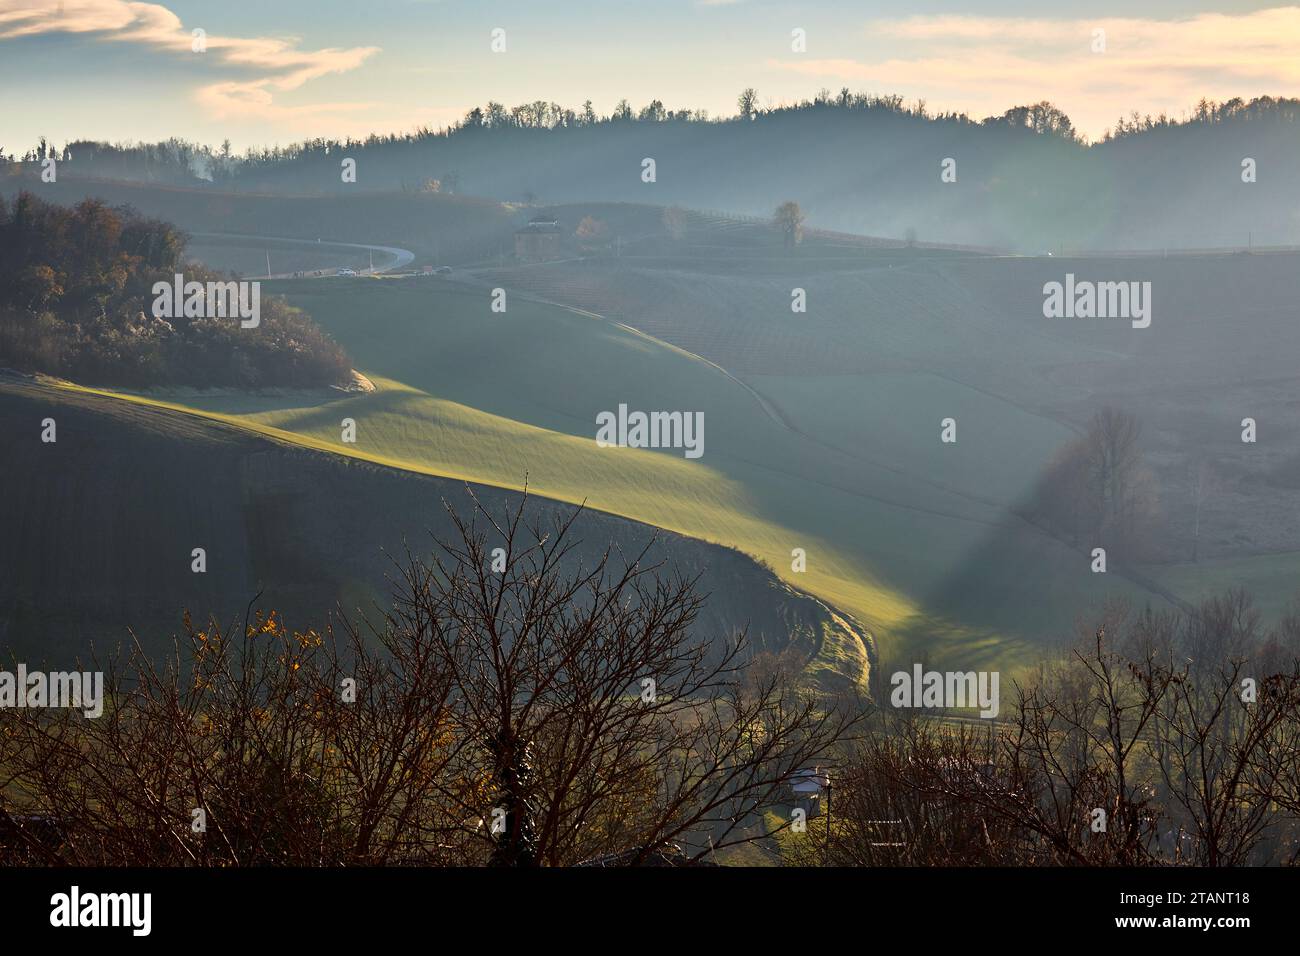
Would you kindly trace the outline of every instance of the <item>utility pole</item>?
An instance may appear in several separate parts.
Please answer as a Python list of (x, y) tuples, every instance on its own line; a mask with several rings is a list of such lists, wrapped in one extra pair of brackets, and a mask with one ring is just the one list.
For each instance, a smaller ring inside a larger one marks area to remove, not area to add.
[(831, 836), (832, 787), (830, 776), (828, 772), (826, 779), (826, 837), (823, 850), (823, 867), (828, 866), (829, 852), (829, 843)]

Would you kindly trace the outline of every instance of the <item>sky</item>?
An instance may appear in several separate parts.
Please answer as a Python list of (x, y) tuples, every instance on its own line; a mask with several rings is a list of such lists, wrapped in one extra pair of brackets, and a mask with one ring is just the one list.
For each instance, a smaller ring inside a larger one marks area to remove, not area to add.
[[(1300, 7), (1245, 0), (1042, 2), (896, 0), (796, 3), (779, 0), (622, 0), (494, 2), (490, 0), (191, 0), (0, 0), (0, 146), (9, 154), (25, 152), (42, 136), (59, 145), (71, 140), (154, 141), (174, 136), (215, 145), (228, 138), (237, 151), (320, 136), (336, 138), (448, 125), (490, 99), (510, 105), (542, 99), (577, 108), (589, 97), (603, 114), (625, 97), (637, 108), (657, 97), (670, 109), (706, 109), (712, 116), (735, 114), (738, 91), (754, 86), (764, 106), (810, 98), (821, 88), (901, 94), (909, 102), (923, 98), (932, 111), (964, 111), (979, 119), (1021, 104), (1051, 99), (1092, 139), (1133, 111), (1181, 115), (1202, 98), (1300, 95)], [(504, 30), (505, 51), (493, 52), (492, 33)], [(795, 30), (804, 31), (804, 50), (794, 50)]]

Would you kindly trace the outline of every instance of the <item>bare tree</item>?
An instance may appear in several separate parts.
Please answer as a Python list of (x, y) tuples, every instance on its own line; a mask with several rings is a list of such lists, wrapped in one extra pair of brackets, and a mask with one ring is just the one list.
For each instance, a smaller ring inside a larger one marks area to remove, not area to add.
[(1151, 473), (1144, 464), (1140, 443), (1141, 425), (1133, 414), (1107, 407), (1094, 415), (1084, 435), (1065, 446), (1051, 463), (1038, 491), (1036, 511), (1049, 525), (1066, 534), (1076, 543), (1123, 547), (1132, 555), (1146, 544), (1157, 510), (1157, 498)]
[(289, 631), (275, 614), (252, 616), (241, 629), (191, 628), (169, 662), (154, 662), (135, 643), (125, 660), (109, 659), (106, 714), (91, 721), (72, 711), (5, 709), (0, 715), (0, 820), (34, 818), (54, 825), (57, 840), (26, 827), (0, 825), (0, 857), (47, 863), (189, 865), (497, 864), (514, 866), (575, 864), (595, 858), (633, 864), (666, 854), (683, 863), (764, 836), (762, 813), (780, 802), (789, 779), (806, 767), (828, 763), (862, 718), (861, 702), (831, 702), (801, 687), (787, 664), (749, 673), (746, 636), (714, 640), (692, 632), (703, 599), (694, 581), (647, 560), (653, 541), (627, 562), (609, 550), (584, 568), (570, 530), (579, 513), (524, 525), (527, 497), (497, 519), (475, 502), (468, 522), (447, 507), (458, 534), (425, 560), (409, 556), (398, 566), (395, 605), (372, 625), (343, 624), (343, 634)]
[(1157, 823), (1152, 782), (1144, 769), (1145, 745), (1171, 680), (1155, 648), (1147, 648), (1139, 660), (1127, 660), (1115, 650), (1104, 623), (1089, 641), (1072, 651), (1066, 664), (1019, 693), (1009, 732), (1002, 740), (1002, 758), (1011, 784), (1005, 788), (1005, 806), (1018, 827), (1043, 839), (1059, 862), (1102, 862), (1132, 865), (1150, 861)]
[(747, 88), (742, 91), (737, 100), (739, 115), (743, 120), (752, 120), (756, 112), (758, 98), (758, 94), (754, 88)]
[(1293, 714), (1300, 683), (1294, 675), (1270, 675), (1254, 695), (1244, 695), (1241, 681), (1247, 670), (1244, 660), (1231, 660), (1212, 671), (1204, 668), (1195, 674), (1185, 668), (1173, 672), (1154, 727), (1153, 750), (1170, 802), (1182, 812), (1177, 816), (1191, 840), (1179, 840), (1176, 851), (1180, 861), (1207, 866), (1238, 866), (1258, 862), (1252, 857), (1276, 819), (1270, 801), (1286, 788), (1274, 788), (1286, 769), (1266, 756), (1279, 731)]
[(805, 217), (798, 203), (793, 201), (786, 201), (779, 205), (774, 214), (774, 225), (782, 234), (785, 247), (789, 249), (798, 244), (802, 239), (802, 230)]
[(125, 659), (114, 656), (104, 664), (106, 710), (97, 720), (72, 711), (5, 711), (0, 741), (1, 810), (48, 823), (42, 838), (21, 839), (25, 854), (41, 862), (83, 865), (318, 865), (465, 862), (457, 847), (464, 817), (446, 810), (471, 801), (463, 791), (473, 783), (456, 773), (460, 744), (448, 724), (448, 683), (432, 666), (427, 648), (395, 642), (376, 649), (354, 630), (341, 642), (331, 633), (289, 631), (273, 612), (231, 629), (190, 627), (169, 660), (157, 663), (134, 641)]
[(792, 690), (779, 672), (746, 681), (747, 639), (704, 641), (691, 634), (702, 600), (695, 583), (646, 560), (653, 543), (627, 561), (607, 550), (591, 568), (575, 567), (571, 527), (577, 515), (524, 525), (525, 502), (498, 519), (474, 499), (474, 515), (468, 523), (449, 508), (459, 539), (439, 545), (432, 563), (410, 562), (388, 629), (424, 636), (453, 685), (452, 707), (491, 791), (482, 815), (501, 822), (491, 848), (490, 861), (503, 865), (564, 865), (631, 850), (623, 862), (637, 863), (677, 842), (689, 859), (764, 835), (752, 826), (799, 769), (827, 759), (860, 720), (860, 712), (830, 706), (813, 695)]
[(1141, 427), (1135, 415), (1108, 407), (1096, 413), (1085, 436), (1086, 463), (1089, 488), (1095, 500), (1100, 520), (1099, 534), (1105, 537), (1109, 532), (1130, 533), (1136, 529), (1137, 520), (1146, 514), (1149, 506), (1147, 479), (1139, 443)]
[(1235, 590), (1184, 615), (1147, 610), (1133, 616), (1119, 603), (1106, 608), (1100, 627), (1060, 661), (1047, 662), (1031, 682), (1019, 687), (1010, 717), (985, 728), (907, 713), (881, 716), (881, 730), (859, 745), (838, 776), (838, 823), (827, 832), (827, 858), (852, 864), (949, 865), (959, 863), (1038, 865), (1242, 865), (1300, 861), (1300, 664), (1291, 635), (1275, 633), (1260, 641), (1249, 596)]
[(991, 726), (949, 725), (903, 712), (897, 715), (879, 714), (878, 731), (857, 745), (834, 780), (833, 823), (828, 826), (824, 849), (811, 845), (798, 862), (816, 863), (820, 857), (833, 866), (955, 866), (1024, 864), (1029, 862), (1009, 818), (968, 802), (967, 789), (992, 786), (998, 736)]
[(1267, 734), (1250, 733), (1248, 739), (1258, 744), (1245, 751), (1250, 765), (1241, 774), (1245, 783), (1247, 800), (1276, 809), (1288, 818), (1290, 833), (1284, 832), (1277, 842), (1285, 862), (1291, 866), (1300, 865), (1300, 838), (1295, 833), (1300, 816), (1300, 658), (1292, 656), (1287, 670), (1268, 674), (1260, 683), (1257, 704), (1261, 712), (1251, 715), (1254, 726), (1268, 725)]
[(1214, 671), (1235, 661), (1244, 661), (1255, 652), (1262, 633), (1262, 618), (1249, 592), (1243, 587), (1232, 587), (1222, 594), (1209, 597), (1198, 605), (1183, 621), (1178, 640), (1178, 647), (1186, 657), (1193, 672)]

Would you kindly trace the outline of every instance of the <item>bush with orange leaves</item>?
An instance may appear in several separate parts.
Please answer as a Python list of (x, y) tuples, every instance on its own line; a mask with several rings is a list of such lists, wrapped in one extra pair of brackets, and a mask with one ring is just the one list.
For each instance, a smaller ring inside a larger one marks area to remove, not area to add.
[(71, 711), (7, 710), (0, 721), (0, 782), (13, 819), (44, 821), (45, 827), (11, 826), (8, 853), (0, 848), (0, 861), (85, 865), (320, 865), (461, 862), (459, 817), (444, 810), (474, 801), (454, 770), (458, 749), (446, 716), (446, 682), (437, 677), (427, 653), (417, 646), (368, 642), (349, 626), (344, 634), (290, 631), (278, 615), (256, 613), (240, 627), (194, 627), (186, 614), (185, 632), (168, 661), (151, 660), (135, 641), (125, 655), (105, 662), (106, 711), (96, 720)]

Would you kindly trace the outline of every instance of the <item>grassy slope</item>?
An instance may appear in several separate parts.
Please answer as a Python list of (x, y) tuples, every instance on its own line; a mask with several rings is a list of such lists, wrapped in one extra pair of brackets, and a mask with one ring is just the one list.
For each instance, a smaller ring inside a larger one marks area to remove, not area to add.
[[(424, 550), (423, 542), (456, 538), (444, 502), (466, 516), (470, 500), (462, 483), (307, 450), (298, 442), (266, 441), (253, 430), (138, 401), (123, 401), (52, 381), (0, 374), (0, 457), (8, 463), (0, 512), (6, 547), (0, 549), (0, 644), (27, 661), (67, 659), (116, 647), (133, 632), (152, 653), (166, 654), (185, 608), (200, 622), (213, 613), (225, 624), (237, 619), (255, 594), (262, 609), (275, 608), (296, 626), (323, 626), (332, 611), (368, 615), (389, 602), (394, 558)], [(626, 555), (637, 555), (654, 535), (658, 542), (646, 560), (664, 561), (698, 579), (700, 593), (710, 596), (692, 632), (714, 640), (746, 628), (754, 650), (811, 652), (821, 647), (828, 633), (850, 643), (858, 641), (821, 603), (781, 585), (746, 555), (588, 509), (574, 518), (571, 560), (591, 567), (611, 545)], [(477, 486), (478, 500), (495, 515), (519, 502), (515, 492)], [(535, 498), (529, 518), (545, 523), (572, 515), (571, 505)], [(31, 427), (47, 416), (58, 422), (58, 443), (39, 443)], [(207, 574), (191, 573), (191, 549), (199, 545), (208, 552)]]
[[(954, 664), (1023, 662), (1023, 644), (1068, 627), (1074, 613), (1113, 590), (1133, 591), (1120, 577), (1087, 574), (1085, 557), (1005, 517), (1005, 499), (1057, 438), (1047, 423), (1024, 422), (1033, 440), (1007, 438), (1003, 455), (990, 465), (954, 446), (939, 446), (933, 381), (765, 382), (789, 404), (802, 435), (771, 419), (749, 392), (714, 367), (683, 351), (593, 317), (514, 299), (505, 315), (490, 312), (487, 293), (435, 281), (358, 279), (277, 284), (345, 344), (378, 391), (363, 395), (170, 395), (170, 401), (283, 437), (397, 466), (510, 487), (528, 482), (532, 490), (739, 548), (771, 564), (781, 576), (858, 617), (886, 641), (905, 637), (908, 649), (929, 649)], [(595, 415), (620, 403), (640, 408), (705, 412), (705, 456), (692, 462), (673, 452), (597, 448), (593, 441)], [(855, 668), (861, 649), (831, 645), (821, 664)], [(953, 385), (952, 399), (970, 414), (984, 398)], [(340, 444), (340, 421), (349, 416), (358, 422), (357, 445)], [(797, 546), (808, 551), (807, 573), (790, 572), (790, 551)], [(988, 420), (1008, 411), (989, 406)]]
[(1144, 569), (1161, 585), (1194, 602), (1221, 595), (1229, 586), (1245, 586), (1252, 596), (1256, 607), (1267, 622), (1275, 622), (1288, 612), (1293, 611), (1300, 592), (1300, 551), (1201, 561), (1197, 563)]

